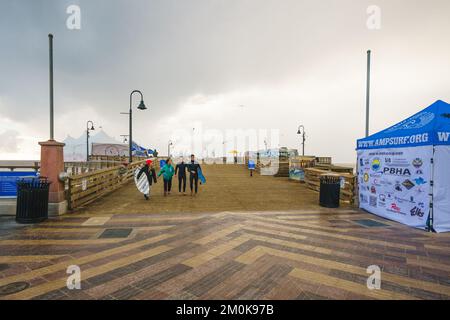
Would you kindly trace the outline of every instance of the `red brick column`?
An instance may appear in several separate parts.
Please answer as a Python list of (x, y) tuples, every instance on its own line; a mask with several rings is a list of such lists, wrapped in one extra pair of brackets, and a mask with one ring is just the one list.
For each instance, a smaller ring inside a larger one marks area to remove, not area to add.
[(61, 172), (64, 172), (64, 163), (63, 148), (66, 144), (58, 142), (54, 140), (50, 140), (43, 142), (39, 142), (39, 145), (41, 145), (41, 156), (40, 177), (47, 177), (51, 183), (50, 188), (49, 199), (49, 203), (60, 203), (65, 200), (64, 191), (64, 183), (59, 181), (58, 177)]

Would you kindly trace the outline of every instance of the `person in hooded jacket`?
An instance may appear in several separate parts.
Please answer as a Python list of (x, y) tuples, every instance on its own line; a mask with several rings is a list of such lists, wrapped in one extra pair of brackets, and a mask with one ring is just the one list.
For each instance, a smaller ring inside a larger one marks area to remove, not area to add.
[(163, 167), (158, 174), (158, 176), (159, 176), (163, 175), (164, 187), (164, 196), (170, 195), (171, 191), (172, 182), (172, 178), (174, 174), (174, 169), (172, 165), (172, 159), (168, 158), (165, 165)]
[(148, 159), (147, 161), (146, 159), (146, 164), (141, 168), (137, 176), (137, 180), (138, 179), (140, 178), (142, 174), (145, 174), (147, 178), (149, 185), (149, 189), (148, 194), (144, 194), (145, 199), (148, 200), (150, 196), (150, 192), (152, 184), (152, 182), (157, 183), (157, 179), (155, 170), (152, 163), (152, 160)]

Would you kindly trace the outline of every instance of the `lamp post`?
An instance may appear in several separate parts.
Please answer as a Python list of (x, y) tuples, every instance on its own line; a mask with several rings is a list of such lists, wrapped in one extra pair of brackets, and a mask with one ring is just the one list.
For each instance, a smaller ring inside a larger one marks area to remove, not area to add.
[(302, 134), (302, 154), (304, 157), (305, 153), (305, 129), (303, 125), (300, 125), (298, 129), (297, 135), (298, 134)]
[(170, 146), (174, 145), (172, 144), (174, 143), (170, 140), (169, 139), (168, 146), (168, 156), (170, 159)]
[(369, 119), (370, 113), (369, 115), (370, 103), (370, 86), (371, 58), (371, 50), (367, 50), (367, 74), (366, 93), (366, 123), (365, 134), (367, 138), (369, 135)]
[(130, 94), (130, 103), (129, 112), (127, 113), (121, 113), (124, 114), (128, 114), (129, 116), (129, 162), (131, 165), (132, 161), (132, 97), (134, 93), (139, 93), (141, 97), (141, 100), (139, 105), (137, 108), (140, 110), (145, 110), (147, 109), (144, 103), (143, 95), (141, 91), (137, 90), (133, 90)]
[(127, 143), (128, 141), (127, 137), (129, 137), (129, 135), (121, 135), (119, 136), (123, 137), (123, 143)]
[[(86, 158), (86, 162), (89, 162), (89, 131), (94, 130), (95, 130), (93, 122), (90, 119), (86, 124), (86, 149), (87, 153)], [(91, 127), (89, 127), (89, 124), (91, 124)]]
[(54, 95), (53, 74), (53, 36), (54, 35), (50, 34), (48, 35), (49, 41), (49, 85), (50, 107), (50, 140), (54, 140)]

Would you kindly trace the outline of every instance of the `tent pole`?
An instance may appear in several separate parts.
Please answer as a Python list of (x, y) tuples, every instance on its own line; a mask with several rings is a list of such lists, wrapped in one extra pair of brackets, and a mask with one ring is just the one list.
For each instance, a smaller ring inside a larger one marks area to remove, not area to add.
[(433, 201), (434, 195), (434, 162), (435, 150), (435, 146), (433, 146), (433, 155), (431, 159), (431, 178), (430, 185), (431, 189), (430, 200), (430, 213), (429, 228), (429, 232), (433, 232), (434, 230), (433, 226), (434, 222), (434, 205)]

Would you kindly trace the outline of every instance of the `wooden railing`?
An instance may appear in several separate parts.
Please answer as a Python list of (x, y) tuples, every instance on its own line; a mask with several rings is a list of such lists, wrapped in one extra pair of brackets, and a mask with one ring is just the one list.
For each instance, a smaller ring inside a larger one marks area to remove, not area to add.
[[(90, 161), (94, 161), (113, 162), (118, 162), (122, 163), (124, 162), (128, 162), (129, 159), (128, 156), (118, 156), (100, 155), (90, 155), (89, 157)], [(133, 162), (144, 160), (149, 157), (133, 156)]]
[(334, 175), (338, 175), (341, 179), (341, 184), (340, 195), (341, 201), (347, 202), (353, 205), (357, 203), (357, 179), (355, 175), (350, 173), (340, 172), (336, 172), (328, 170), (324, 170), (315, 168), (305, 168), (305, 182), (307, 187), (311, 189), (316, 191), (320, 191), (320, 176), (324, 174), (331, 173)]
[(134, 162), (127, 166), (121, 165), (106, 169), (99, 170), (92, 172), (79, 175), (69, 176), (68, 180), (67, 201), (68, 199), (69, 209), (72, 210), (79, 207), (84, 206), (109, 193), (119, 188), (129, 181), (133, 178), (134, 171), (145, 163), (145, 161), (137, 161), (139, 162)]
[[(65, 172), (71, 175), (80, 175), (86, 173), (95, 172), (99, 170), (116, 167), (128, 162), (128, 157), (120, 156), (90, 156), (88, 162), (84, 161), (65, 161), (64, 165), (65, 167)], [(133, 156), (133, 162), (141, 161), (147, 159), (144, 157), (139, 157)]]

